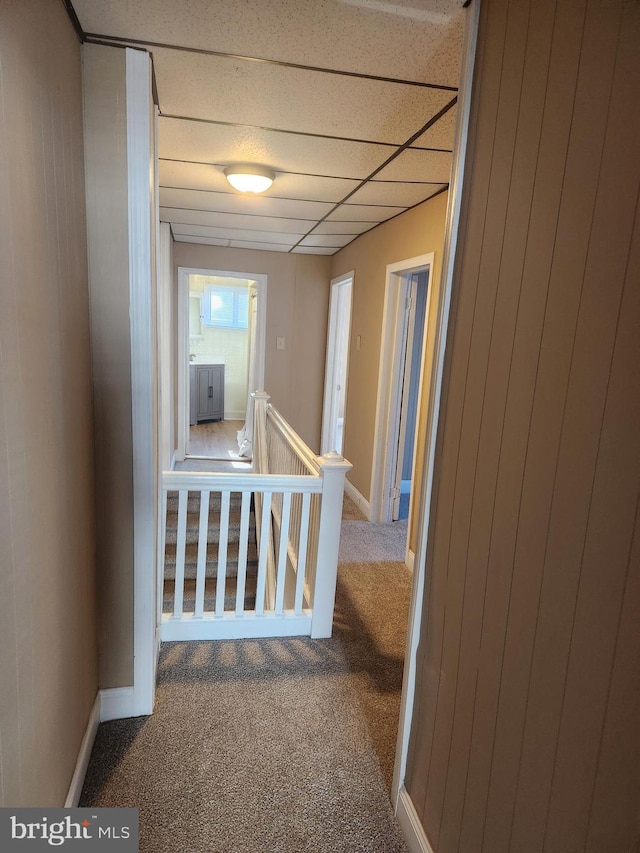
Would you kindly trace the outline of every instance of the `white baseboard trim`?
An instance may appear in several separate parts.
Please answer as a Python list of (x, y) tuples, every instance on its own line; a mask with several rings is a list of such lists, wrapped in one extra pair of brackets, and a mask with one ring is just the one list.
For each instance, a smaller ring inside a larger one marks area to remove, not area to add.
[(410, 853), (435, 853), (430, 845), (411, 799), (404, 785), (400, 790), (396, 807), (396, 817), (408, 846)]
[(244, 411), (228, 411), (230, 412), (225, 411), (224, 416), (224, 420), (240, 420), (244, 423), (246, 419), (246, 410)]
[(371, 519), (371, 515), (370, 504), (356, 488), (345, 478), (344, 486), (345, 488), (345, 493), (356, 503), (363, 513), (368, 521)]
[(87, 725), (81, 744), (69, 790), (63, 808), (74, 808), (78, 806), (88, 766), (100, 719), (100, 693), (98, 693), (90, 713)]
[(132, 687), (114, 688), (100, 691), (100, 722), (104, 722), (136, 716), (134, 697), (134, 688)]

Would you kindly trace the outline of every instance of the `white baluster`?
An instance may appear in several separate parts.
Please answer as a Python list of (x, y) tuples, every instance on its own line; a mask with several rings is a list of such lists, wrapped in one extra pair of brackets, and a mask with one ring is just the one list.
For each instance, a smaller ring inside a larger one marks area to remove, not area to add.
[(222, 618), (224, 614), (224, 604), (226, 581), (227, 556), (230, 502), (230, 491), (223, 491), (222, 496), (220, 518), (220, 528), (217, 565), (216, 594), (215, 617)]
[(202, 618), (204, 609), (204, 602), (206, 567), (209, 513), (210, 491), (202, 491), (200, 494), (200, 504), (199, 527), (196, 582), (195, 615), (196, 618)]
[(175, 618), (182, 618), (183, 612), (184, 580), (186, 543), (186, 530), (188, 491), (184, 490), (180, 490), (178, 494), (178, 513), (176, 547), (176, 561), (174, 591), (174, 612), (173, 614)]

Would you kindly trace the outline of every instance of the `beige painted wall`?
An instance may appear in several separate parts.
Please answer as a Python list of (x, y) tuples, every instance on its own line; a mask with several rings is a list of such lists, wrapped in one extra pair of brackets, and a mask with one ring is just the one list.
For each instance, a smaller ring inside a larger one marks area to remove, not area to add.
[[(332, 257), (332, 278), (355, 269), (353, 292), (351, 336), (343, 454), (354, 465), (347, 478), (366, 499), (370, 500), (380, 350), (387, 265), (431, 252), (435, 253), (433, 274), (430, 283), (432, 294), (425, 358), (434, 332), (435, 308), (439, 291), (446, 210), (448, 194), (444, 193), (363, 235)], [(419, 472), (423, 459), (425, 415), (424, 410), (419, 415), (418, 449), (416, 463)], [(356, 338), (361, 337), (361, 350), (356, 349)], [(419, 502), (415, 494), (414, 507)], [(425, 366), (427, 376), (430, 363)], [(423, 404), (427, 395), (423, 394)]]
[[(330, 258), (321, 256), (226, 248), (197, 244), (175, 242), (173, 248), (176, 283), (178, 267), (200, 268), (267, 275), (267, 311), (265, 389), (272, 397), (272, 401), (314, 452), (319, 452), (322, 410), (330, 272)], [(276, 337), (285, 337), (285, 351), (276, 350)]]
[(640, 738), (639, 614), (640, 610), (640, 220), (637, 213), (640, 194), (640, 4), (624, 0), (548, 3), (482, 2), (468, 169), (440, 423), (437, 469), (407, 787), (434, 850), (440, 853), (571, 853), (632, 853), (638, 849)]
[(66, 798), (82, 738), (97, 690), (93, 452), (83, 161), (80, 46), (59, 0), (25, 0), (0, 5), (0, 374), (0, 806), (61, 806)]
[(126, 145), (125, 50), (90, 44), (83, 47), (85, 142), (92, 354), (94, 389), (98, 556), (100, 603), (100, 687), (107, 688), (130, 686), (133, 682), (133, 465), (131, 406), (131, 351), (129, 305), (128, 213)]

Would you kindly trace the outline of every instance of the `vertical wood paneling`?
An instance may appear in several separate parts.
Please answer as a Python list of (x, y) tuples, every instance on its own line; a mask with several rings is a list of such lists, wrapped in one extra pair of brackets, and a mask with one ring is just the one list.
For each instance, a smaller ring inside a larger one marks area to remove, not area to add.
[[(461, 246), (458, 257), (439, 437), (439, 457), (428, 560), (428, 579), (406, 786), (436, 853), (519, 851), (633, 853), (639, 841), (636, 823), (639, 739), (627, 706), (638, 709), (637, 653), (630, 640), (637, 624), (638, 544), (634, 538), (640, 477), (639, 234), (634, 229), (639, 188), (640, 4), (630, 0), (486, 1), (482, 4)], [(631, 756), (624, 756), (619, 724), (625, 726)]]
[[(465, 571), (464, 606), (459, 635), (460, 653), (454, 725), (448, 761), (442, 823), (441, 844), (454, 849), (458, 844), (462, 814), (466, 800), (472, 728), (474, 719), (477, 682), (475, 676), (479, 666), (484, 610), (475, 603), (485, 600), (492, 524), (497, 508), (497, 492), (501, 458), (512, 450), (504, 436), (507, 404), (514, 385), (520, 386), (523, 378), (517, 374), (518, 363), (514, 359), (514, 344), (523, 285), (523, 268), (527, 245), (531, 203), (537, 171), (537, 153), (544, 115), (544, 101), (550, 57), (550, 36), (554, 23), (555, 3), (545, 2), (531, 5), (528, 12), (528, 39), (523, 55), (524, 63), (520, 91), (513, 159), (508, 183), (509, 189), (498, 277), (498, 291), (492, 323), (492, 334), (484, 396)], [(517, 516), (509, 506), (504, 529), (512, 538)], [(518, 467), (518, 458), (510, 455), (509, 467)], [(470, 792), (478, 793), (474, 783)]]
[[(504, 247), (510, 185), (513, 168), (529, 18), (529, 1), (521, 0), (508, 8), (496, 123), (501, 132), (495, 135), (477, 283), (476, 298), (455, 484), (455, 509), (449, 542), (446, 603), (441, 670), (445, 678), (440, 685), (425, 808), (441, 824), (452, 742), (452, 727), (457, 707), (464, 707), (464, 699), (458, 704), (458, 668), (466, 590), (469, 579), (467, 558), (474, 507), (485, 513), (492, 499), (492, 478), (495, 462), (487, 469), (486, 462), (498, 452), (499, 431), (493, 427), (487, 434), (490, 446), (482, 442), (482, 425), (486, 416), (485, 403), (490, 404), (491, 389), (487, 385), (491, 375), (491, 350), (498, 339), (493, 330), (499, 295), (500, 264)], [(432, 832), (432, 841), (438, 845), (441, 828)]]
[[(443, 634), (445, 621), (446, 563), (452, 527), (459, 440), (461, 433), (466, 382), (462, 377), (459, 383), (449, 383), (443, 392), (446, 396), (447, 425), (441, 436), (441, 472), (437, 489), (437, 502), (443, 509), (434, 532), (434, 546), (429, 558), (431, 567), (425, 597), (426, 617), (423, 621), (418, 656), (416, 695), (425, 698), (415, 709), (407, 767), (407, 788), (419, 812), (424, 808), (428, 781), (439, 687), (442, 671)], [(469, 222), (484, 215), (489, 188), (491, 161), (496, 125), (497, 104), (492, 102), (483, 116), (483, 132), (478, 135), (478, 146), (484, 154), (474, 165), (475, 180), (469, 192), (468, 205), (465, 215)], [(476, 301), (476, 293), (470, 288), (453, 294), (457, 304), (456, 321), (452, 328), (455, 344), (450, 348), (448, 371), (465, 378), (469, 365), (470, 339)], [(482, 102), (482, 92), (499, 83), (506, 16), (506, 8), (501, 20), (496, 20), (486, 34), (486, 41), (479, 46), (484, 74), (478, 82), (478, 101)], [(482, 229), (467, 228), (465, 234), (466, 255), (462, 262), (468, 275), (473, 276), (481, 259)], [(437, 810), (432, 819), (440, 819)]]

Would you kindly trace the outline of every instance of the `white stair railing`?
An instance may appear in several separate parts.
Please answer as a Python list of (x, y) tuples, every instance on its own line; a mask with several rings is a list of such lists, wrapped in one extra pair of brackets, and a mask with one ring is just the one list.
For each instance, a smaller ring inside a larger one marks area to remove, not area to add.
[[(212, 474), (196, 472), (163, 471), (164, 542), (168, 542), (166, 521), (170, 510), (175, 519), (175, 567), (165, 564), (164, 612), (161, 625), (161, 640), (186, 640), (305, 635), (317, 638), (331, 636), (335, 595), (344, 477), (351, 465), (335, 452), (316, 457), (279, 413), (269, 403), (269, 395), (258, 391), (255, 396), (253, 473), (241, 474)], [(255, 510), (255, 547), (251, 540), (251, 504)], [(219, 529), (210, 542), (212, 515)], [(231, 538), (234, 552), (230, 558)]]

